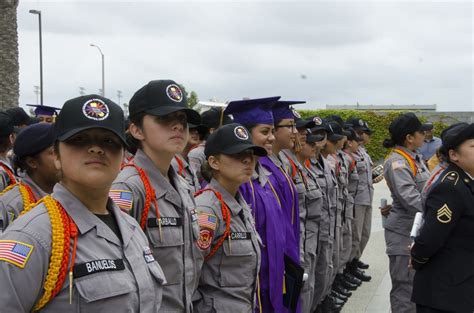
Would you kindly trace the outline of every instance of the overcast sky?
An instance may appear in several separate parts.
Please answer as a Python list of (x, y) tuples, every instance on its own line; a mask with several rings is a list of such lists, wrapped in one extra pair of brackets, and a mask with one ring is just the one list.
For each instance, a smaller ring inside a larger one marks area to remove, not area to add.
[(62, 1), (20, 0), (18, 19), (20, 62), (20, 104), (37, 103), (33, 85), (39, 85), (38, 16), (27, 13), (31, 9), (42, 10), (43, 42), (44, 104), (61, 107), (65, 100), (79, 95), (79, 87), (84, 87), (87, 93), (98, 93), (101, 86), (101, 60), (99, 51), (88, 44), (98, 44), (105, 55), (106, 96), (117, 102), (117, 89), (122, 91), (122, 102), (127, 102), (136, 90), (152, 79), (172, 79), (197, 92), (200, 100), (216, 99), (222, 101), (252, 97), (280, 96), (284, 99), (308, 101), (297, 108), (324, 108), (326, 104), (363, 104), (386, 105), (437, 104), (439, 111), (473, 111), (473, 5), (471, 1), (432, 2), (428, 1), (350, 1), (222, 1), (217, 2), (191, 1)]

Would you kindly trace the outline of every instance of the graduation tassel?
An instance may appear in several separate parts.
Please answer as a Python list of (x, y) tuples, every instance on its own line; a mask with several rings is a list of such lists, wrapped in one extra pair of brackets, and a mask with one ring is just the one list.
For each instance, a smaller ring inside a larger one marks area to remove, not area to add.
[(296, 134), (294, 142), (294, 151), (296, 152), (300, 152), (302, 149), (302, 144), (299, 139), (299, 134)]

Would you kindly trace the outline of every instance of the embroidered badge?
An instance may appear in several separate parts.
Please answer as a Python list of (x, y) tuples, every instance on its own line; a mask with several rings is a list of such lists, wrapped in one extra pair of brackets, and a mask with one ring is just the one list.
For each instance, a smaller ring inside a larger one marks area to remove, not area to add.
[(11, 240), (0, 240), (0, 260), (2, 260), (17, 266), (21, 268), (24, 268), (34, 248), (32, 245), (17, 241)]
[(173, 84), (172, 84), (166, 87), (166, 93), (168, 97), (168, 98), (175, 102), (181, 102), (183, 98), (183, 94), (181, 90), (177, 85)]
[(405, 168), (406, 166), (406, 162), (403, 160), (396, 160), (391, 163), (392, 170)]
[(132, 208), (133, 200), (133, 195), (130, 191), (122, 190), (110, 190), (109, 192), (109, 196), (114, 202), (121, 210), (128, 211)]
[(109, 113), (109, 109), (108, 107), (102, 100), (98, 99), (91, 99), (84, 103), (84, 104), (82, 108), (83, 114), (88, 118), (93, 120), (100, 121), (104, 120), (108, 117)]
[(198, 223), (201, 228), (207, 228), (211, 230), (215, 230), (217, 225), (217, 219), (215, 215), (201, 212), (199, 213), (198, 214)]
[(457, 172), (453, 171), (452, 171), (448, 173), (443, 177), (442, 181), (446, 181), (445, 180), (455, 183), (453, 184), (456, 185), (459, 179), (459, 176)]
[(292, 112), (295, 117), (297, 118), (301, 118), (301, 116), (296, 110), (292, 108)]
[(452, 212), (447, 205), (448, 204), (444, 204), (441, 208), (437, 210), (437, 220), (443, 224), (448, 223), (451, 221), (452, 216)]
[(322, 120), (321, 118), (316, 116), (316, 117), (313, 118), (313, 123), (314, 121), (315, 125), (319, 126), (322, 125)]
[(236, 126), (234, 130), (234, 133), (236, 137), (242, 140), (247, 140), (249, 137), (247, 130), (245, 128), (241, 126)]
[(144, 258), (146, 262), (146, 263), (150, 263), (155, 261), (154, 257), (151, 250), (147, 245), (145, 248), (144, 246)]
[(200, 249), (205, 250), (209, 248), (211, 244), (213, 235), (213, 232), (207, 229), (203, 229), (200, 231), (200, 235), (198, 241), (197, 239), (197, 244)]

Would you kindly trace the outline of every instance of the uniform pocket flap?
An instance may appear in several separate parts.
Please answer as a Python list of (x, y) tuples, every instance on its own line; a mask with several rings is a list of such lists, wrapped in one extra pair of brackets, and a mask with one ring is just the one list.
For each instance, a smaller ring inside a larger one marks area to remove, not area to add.
[[(237, 240), (238, 239), (230, 240), (230, 243), (228, 238), (224, 241), (223, 246), (224, 254), (227, 256), (249, 256), (253, 254), (254, 252), (252, 244), (252, 242), (250, 238), (245, 240), (241, 239)], [(248, 235), (251, 233), (245, 233)]]
[(127, 294), (135, 291), (136, 289), (128, 272), (123, 271), (121, 272), (106, 272), (98, 273), (76, 279), (74, 283), (80, 295), (87, 303), (103, 299), (111, 298), (117, 296)]

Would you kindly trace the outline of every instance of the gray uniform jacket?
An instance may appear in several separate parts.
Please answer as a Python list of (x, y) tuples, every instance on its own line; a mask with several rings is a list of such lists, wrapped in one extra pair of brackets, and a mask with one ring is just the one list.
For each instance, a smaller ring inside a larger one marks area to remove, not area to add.
[[(110, 199), (107, 205), (109, 212), (115, 216), (122, 238), (118, 238), (111, 228), (92, 213), (73, 195), (61, 185), (57, 183), (52, 196), (60, 202), (77, 227), (78, 231), (77, 248), (75, 257), (72, 304), (69, 304), (69, 281), (67, 277), (60, 292), (40, 312), (158, 312), (161, 303), (162, 285), (166, 279), (159, 265), (151, 256), (146, 237), (134, 219), (119, 210)], [(52, 246), (52, 236), (50, 219), (45, 207), (42, 203), (15, 221), (0, 237), (0, 243), (4, 249), (7, 241), (14, 242), (17, 247), (16, 257), (27, 256), (26, 262), (23, 258), (24, 269), (5, 260), (5, 253), (0, 260), (0, 279), (2, 286), (0, 297), (2, 312), (30, 312), (43, 293), (43, 285), (49, 265)], [(71, 259), (73, 242), (71, 239), (70, 257)]]
[(189, 151), (188, 156), (189, 164), (196, 174), (196, 176), (200, 181), (202, 178), (201, 171), (201, 167), (204, 162), (206, 161), (206, 157), (204, 153), (205, 143), (201, 143), (196, 147)]
[[(191, 188), (192, 192), (196, 192), (201, 189), (197, 175), (193, 168), (191, 167), (184, 157), (180, 155), (176, 155), (172, 160), (171, 165), (175, 171), (177, 173), (182, 177), (184, 178)], [(177, 157), (180, 161), (182, 165), (182, 169), (179, 163)]]
[[(23, 211), (24, 207), (23, 199), (18, 184), (16, 186), (4, 193), (0, 195), (0, 218), (2, 222), (0, 224), (0, 233), (2, 229), (1, 224), (3, 224), (3, 230), (5, 230), (10, 223), (19, 216), (19, 214)], [(42, 198), (48, 194), (40, 188), (25, 172), (25, 175), (21, 178), (21, 182), (26, 185), (30, 187), (36, 199), (38, 200)], [(3, 220), (3, 216), (7, 216), (7, 219)]]
[(372, 167), (373, 163), (365, 148), (360, 146), (358, 152), (353, 154), (356, 160), (357, 171), (359, 179), (358, 187), (357, 192), (354, 198), (355, 204), (371, 206), (372, 204), (374, 190), (372, 180)]
[(338, 201), (338, 186), (336, 178), (335, 169), (328, 161), (329, 155), (328, 158), (321, 157), (324, 163), (324, 172), (325, 178), (327, 182), (328, 197), (329, 201), (330, 225), (330, 234), (333, 239), (335, 236), (335, 229), (337, 221)]
[(421, 155), (417, 154), (402, 147), (398, 146), (397, 148), (401, 149), (411, 156), (416, 161), (416, 176), (413, 175), (413, 171), (408, 161), (401, 154), (394, 152), (390, 153), (384, 164), (384, 177), (391, 192), (391, 196), (393, 200), (391, 212), (387, 217), (385, 228), (389, 230), (404, 236), (409, 236), (416, 212), (422, 212), (422, 205), (421, 192), (423, 187), (429, 176), (429, 173), (422, 160)]
[(314, 174), (314, 175), (322, 193), (322, 208), (320, 212), (319, 236), (319, 240), (323, 241), (328, 242), (332, 241), (332, 237), (333, 231), (330, 226), (330, 211), (329, 192), (328, 181), (332, 178), (326, 176), (329, 169), (329, 165), (325, 163), (324, 158), (320, 157), (317, 159), (311, 158), (311, 165), (310, 169)]
[[(199, 285), (195, 298), (194, 307), (196, 312), (253, 312), (256, 301), (257, 278), (260, 265), (260, 250), (259, 239), (251, 212), (246, 202), (239, 193), (235, 198), (226, 191), (216, 180), (212, 179), (210, 183), (206, 188), (211, 188), (220, 193), (224, 202), (228, 207), (231, 215), (230, 224), (230, 236), (223, 243), (214, 255), (203, 264)], [(218, 241), (224, 234), (227, 225), (222, 215), (221, 204), (212, 191), (206, 191), (195, 198), (199, 217), (201, 237), (198, 244), (206, 257)], [(213, 225), (214, 217), (216, 222), (215, 227)]]
[[(167, 282), (163, 289), (163, 298), (161, 312), (192, 312), (192, 295), (197, 287), (199, 277), (198, 272), (202, 263), (202, 256), (196, 244), (199, 234), (199, 228), (192, 190), (182, 177), (176, 174), (174, 170), (170, 167), (171, 182), (164, 178), (154, 164), (140, 148), (134, 157), (134, 163), (145, 171), (152, 186), (155, 190), (161, 222), (162, 236), (160, 235), (155, 207), (152, 202), (146, 222), (145, 232), (153, 250), (153, 255), (163, 269)], [(135, 167), (125, 167), (114, 182), (111, 189), (132, 192), (132, 208), (130, 212), (134, 218), (140, 221), (145, 202), (145, 188)]]
[[(12, 183), (9, 177), (9, 176), (3, 167), (0, 167), (0, 192), (4, 190), (6, 188)], [(13, 170), (9, 162), (5, 159), (0, 159), (0, 163), (4, 165), (11, 170), (12, 173), (13, 171)]]
[(348, 152), (344, 152), (346, 155), (346, 159), (348, 171), (348, 182), (347, 189), (348, 193), (345, 211), (345, 218), (350, 220), (354, 220), (354, 198), (357, 191), (358, 186), (359, 178), (357, 171), (356, 163), (355, 158), (352, 154)]

